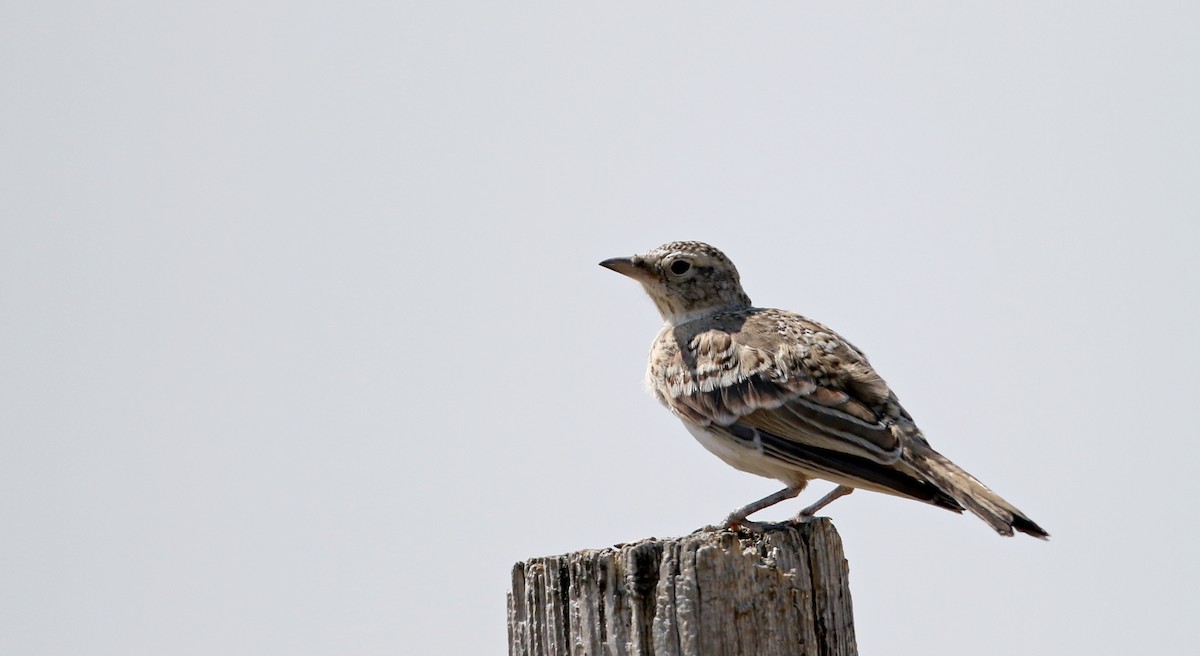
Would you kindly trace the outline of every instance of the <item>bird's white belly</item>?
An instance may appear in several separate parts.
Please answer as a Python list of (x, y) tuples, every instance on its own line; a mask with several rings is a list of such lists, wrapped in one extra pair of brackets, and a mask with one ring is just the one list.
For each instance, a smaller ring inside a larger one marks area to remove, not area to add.
[(685, 427), (704, 448), (732, 467), (745, 472), (782, 481), (790, 485), (806, 477), (795, 469), (787, 466), (764, 454), (760, 445), (756, 441), (753, 445), (739, 443), (729, 438), (687, 421), (682, 421)]

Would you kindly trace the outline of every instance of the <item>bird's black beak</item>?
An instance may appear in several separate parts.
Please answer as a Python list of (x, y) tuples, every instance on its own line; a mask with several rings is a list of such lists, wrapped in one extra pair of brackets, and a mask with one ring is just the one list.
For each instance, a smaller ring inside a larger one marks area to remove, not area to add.
[(605, 260), (599, 263), (601, 266), (639, 281), (647, 281), (650, 277), (650, 272), (643, 267), (633, 258), (627, 257), (619, 257)]

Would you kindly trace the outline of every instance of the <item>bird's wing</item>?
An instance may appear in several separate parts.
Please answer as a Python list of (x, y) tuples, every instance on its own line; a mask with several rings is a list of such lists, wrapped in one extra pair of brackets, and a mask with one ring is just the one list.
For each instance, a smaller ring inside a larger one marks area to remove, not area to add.
[(888, 466), (900, 459), (908, 433), (916, 431), (884, 381), (879, 377), (861, 352), (826, 327), (794, 314), (780, 311), (757, 310), (718, 316), (715, 321), (679, 325), (660, 336), (651, 365), (650, 382), (660, 399), (677, 414), (701, 425), (756, 430), (763, 436), (763, 447), (779, 458), (808, 469), (816, 452), (837, 458), (839, 453)]

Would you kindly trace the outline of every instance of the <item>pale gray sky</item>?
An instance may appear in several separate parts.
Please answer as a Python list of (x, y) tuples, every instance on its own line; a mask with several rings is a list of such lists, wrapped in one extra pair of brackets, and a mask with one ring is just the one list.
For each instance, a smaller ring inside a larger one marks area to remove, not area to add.
[[(1191, 642), (1199, 587), (1195, 407), (1200, 283), (1200, 11), (1194, 3), (581, 3), (131, 2), (6, 2), (0, 9), (0, 654), (502, 654), (509, 566), (518, 559), (690, 531), (779, 486), (730, 469), (704, 451), (641, 389), (644, 357), (659, 320), (637, 285), (595, 265), (675, 239), (705, 239), (733, 257), (755, 302), (796, 310), (829, 324), (865, 349), (938, 448), (1010, 499), (1053, 534), (1051, 542), (999, 538), (979, 520), (880, 495), (856, 494), (828, 508), (845, 541), (863, 654), (1172, 653)], [(763, 514), (783, 519), (815, 495)]]

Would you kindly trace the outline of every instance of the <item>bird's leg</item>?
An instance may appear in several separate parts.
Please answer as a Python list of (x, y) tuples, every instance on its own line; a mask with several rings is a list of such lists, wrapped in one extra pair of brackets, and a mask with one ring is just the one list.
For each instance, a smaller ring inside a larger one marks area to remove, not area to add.
[(741, 527), (753, 531), (763, 531), (770, 527), (770, 524), (750, 521), (746, 519), (749, 515), (786, 500), (796, 497), (801, 491), (803, 487), (787, 487), (775, 493), (756, 501), (750, 503), (733, 511), (722, 521), (720, 525), (704, 527), (695, 532), (729, 529), (735, 527)]
[(840, 485), (808, 507), (801, 511), (792, 521), (795, 523), (804, 523), (810, 521), (816, 514), (820, 510), (833, 501), (841, 497), (848, 495), (854, 491), (854, 488), (843, 485)]

